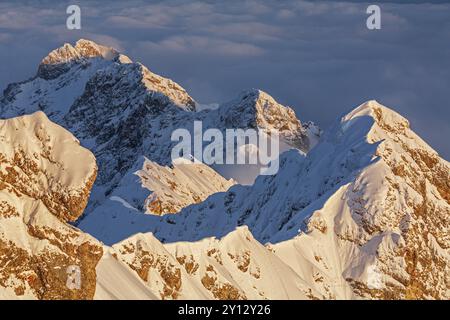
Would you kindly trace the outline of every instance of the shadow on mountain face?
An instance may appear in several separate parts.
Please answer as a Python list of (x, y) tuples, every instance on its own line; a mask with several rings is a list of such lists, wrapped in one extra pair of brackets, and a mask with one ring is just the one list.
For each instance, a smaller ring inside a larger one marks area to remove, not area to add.
[(137, 233), (152, 232), (161, 242), (195, 241), (210, 237), (221, 238), (239, 226), (246, 225), (258, 241), (275, 243), (290, 239), (301, 233), (306, 231), (306, 221), (316, 210), (320, 210), (331, 196), (341, 187), (352, 182), (362, 169), (378, 161), (375, 152), (381, 141), (371, 144), (365, 139), (374, 122), (373, 118), (366, 116), (358, 116), (348, 121), (340, 122), (333, 126), (318, 145), (305, 156), (297, 150), (289, 150), (281, 155), (279, 172), (272, 176), (259, 176), (253, 186), (235, 185), (226, 192), (213, 194), (203, 202), (186, 207), (180, 213), (161, 216), (147, 215), (135, 210), (123, 207), (116, 198), (107, 200), (101, 207), (96, 209), (96, 215), (87, 217), (79, 224), (80, 228), (108, 244), (113, 244)]

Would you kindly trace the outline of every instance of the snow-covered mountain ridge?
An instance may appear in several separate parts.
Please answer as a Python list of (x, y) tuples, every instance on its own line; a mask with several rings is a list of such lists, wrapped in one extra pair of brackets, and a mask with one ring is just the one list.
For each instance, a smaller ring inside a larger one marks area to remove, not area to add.
[[(146, 72), (144, 67), (108, 49), (84, 40), (74, 46), (66, 46), (49, 55), (47, 65), (64, 65), (25, 82), (9, 86), (0, 102), (0, 114), (4, 117), (34, 113), (0, 122), (0, 296), (7, 298), (55, 298), (230, 299), (449, 299), (448, 279), (450, 256), (450, 175), (449, 164), (411, 130), (409, 122), (399, 114), (375, 101), (368, 101), (341, 118), (317, 140), (313, 137), (322, 134), (313, 124), (301, 124), (292, 112), (262, 91), (250, 90), (216, 110), (194, 111), (196, 103), (181, 87)], [(184, 168), (169, 163), (171, 146), (170, 134), (174, 128), (191, 128), (193, 120), (202, 120), (205, 127), (225, 128), (230, 127), (278, 129), (285, 141), (309, 152), (293, 149), (282, 154), (277, 175), (258, 177), (252, 186), (232, 185), (210, 168), (196, 165)], [(73, 265), (81, 267), (82, 291), (67, 288), (67, 268)], [(80, 217), (86, 205), (85, 216), (78, 225), (87, 234), (67, 223)], [(76, 137), (50, 121), (41, 110), (51, 119), (69, 129)], [(79, 145), (77, 138), (94, 153), (96, 158)], [(97, 177), (88, 204), (88, 197), (97, 173)], [(156, 211), (145, 215), (149, 205)], [(110, 245), (105, 246), (91, 235)], [(161, 217), (154, 214), (173, 213)]]
[(268, 248), (256, 241), (246, 227), (240, 227), (221, 239), (207, 238), (197, 242), (181, 242), (163, 245), (151, 234), (138, 234), (113, 246), (113, 254), (122, 262), (128, 265), (147, 285), (155, 294), (163, 299), (306, 299), (311, 298), (311, 294), (320, 295), (318, 291), (314, 290), (304, 281), (285, 263)]

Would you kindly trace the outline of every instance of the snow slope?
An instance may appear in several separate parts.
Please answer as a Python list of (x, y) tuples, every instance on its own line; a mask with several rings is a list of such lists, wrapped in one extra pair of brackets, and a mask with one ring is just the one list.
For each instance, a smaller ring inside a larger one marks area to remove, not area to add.
[(113, 246), (117, 258), (127, 264), (141, 279), (145, 281), (149, 289), (162, 299), (307, 299), (312, 292), (307, 284), (286, 264), (271, 251), (255, 240), (247, 228), (241, 227), (230, 233), (221, 239), (207, 238), (197, 242), (181, 242), (163, 245), (151, 234), (138, 234)]
[(149, 288), (146, 287), (145, 284), (129, 267), (112, 256), (110, 252), (111, 248), (107, 247), (104, 247), (104, 254), (100, 260), (96, 268), (97, 279), (96, 282), (96, 289), (94, 297), (95, 300), (134, 300), (138, 299), (143, 300), (154, 300), (158, 299), (158, 296), (154, 295)]
[(3, 118), (8, 118), (20, 115), (33, 113), (40, 110), (45, 112), (50, 119), (62, 125), (62, 118), (68, 112), (70, 107), (77, 98), (84, 92), (87, 81), (99, 70), (109, 65), (115, 61), (120, 61), (123, 56), (115, 52), (114, 49), (109, 49), (85, 40), (81, 40), (76, 43), (75, 47), (69, 44), (55, 50), (42, 60), (36, 76), (26, 81), (10, 84), (5, 91), (0, 103), (0, 113)]

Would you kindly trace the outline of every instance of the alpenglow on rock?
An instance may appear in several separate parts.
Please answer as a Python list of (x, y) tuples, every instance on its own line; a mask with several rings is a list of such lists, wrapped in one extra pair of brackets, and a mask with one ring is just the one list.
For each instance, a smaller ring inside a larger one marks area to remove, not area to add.
[[(70, 226), (67, 222), (76, 220), (82, 213), (87, 203), (90, 190), (95, 180), (97, 169), (93, 154), (80, 146), (78, 141), (66, 130), (48, 120), (44, 113), (36, 112), (34, 114), (0, 121), (0, 285), (0, 297), (4, 299), (8, 298), (43, 299), (92, 299), (95, 293), (96, 273), (95, 268), (102, 255), (103, 249), (99, 242), (90, 236)], [(79, 273), (79, 290), (71, 290), (67, 285), (68, 270), (73, 266)]]

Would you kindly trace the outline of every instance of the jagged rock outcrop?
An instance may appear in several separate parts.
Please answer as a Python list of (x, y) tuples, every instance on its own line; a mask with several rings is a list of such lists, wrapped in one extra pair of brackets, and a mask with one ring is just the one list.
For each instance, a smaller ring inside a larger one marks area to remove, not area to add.
[(308, 151), (310, 147), (310, 143), (305, 129), (300, 122), (291, 108), (284, 106), (275, 101), (270, 95), (260, 90), (252, 89), (241, 93), (238, 98), (225, 104), (218, 109), (220, 119), (224, 122), (224, 127), (231, 128), (237, 127), (244, 128), (262, 129), (267, 131), (274, 130), (289, 143), (304, 151)]
[(138, 234), (113, 246), (112, 253), (117, 259), (125, 263), (144, 280), (151, 291), (162, 299), (229, 299), (233, 300), (250, 299), (307, 299), (311, 291), (306, 283), (299, 278), (291, 268), (280, 259), (270, 250), (256, 241), (246, 227), (241, 227), (221, 239), (208, 238), (198, 242), (183, 242), (163, 245), (151, 234)]
[(212, 194), (226, 191), (236, 183), (232, 180), (226, 180), (216, 172), (205, 164), (192, 162), (181, 158), (173, 164), (173, 167), (161, 166), (154, 162), (145, 159), (142, 169), (136, 173), (141, 179), (144, 187), (152, 192), (145, 202), (147, 212), (158, 215), (169, 213), (177, 213), (183, 208), (191, 204), (198, 203), (203, 201)]
[(47, 80), (51, 80), (56, 78), (69, 71), (72, 66), (79, 65), (86, 69), (91, 64), (90, 59), (100, 59), (121, 61), (128, 62), (129, 60), (127, 57), (120, 54), (114, 49), (99, 45), (91, 41), (81, 39), (73, 46), (67, 43), (49, 53), (41, 62), (38, 69), (37, 77)]
[[(77, 220), (87, 203), (90, 190), (95, 180), (97, 169), (94, 156), (87, 150), (81, 147), (78, 141), (68, 132), (61, 127), (50, 122), (42, 111), (34, 114), (0, 121), (0, 298), (75, 299), (91, 299), (95, 294), (96, 273), (95, 268), (104, 251), (98, 241), (68, 224), (67, 222)], [(69, 284), (71, 272), (79, 272), (79, 277), (73, 285)]]

